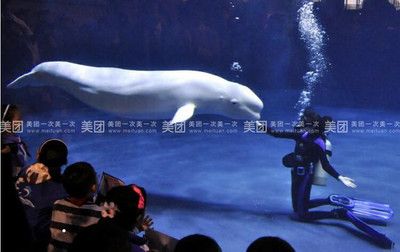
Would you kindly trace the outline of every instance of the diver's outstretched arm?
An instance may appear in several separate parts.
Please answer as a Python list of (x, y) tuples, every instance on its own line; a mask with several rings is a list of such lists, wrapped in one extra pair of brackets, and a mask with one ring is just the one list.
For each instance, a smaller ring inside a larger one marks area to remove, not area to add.
[[(298, 140), (301, 138), (301, 134), (297, 133), (293, 131), (274, 130), (273, 130), (269, 127), (266, 124), (266, 134), (279, 138), (284, 138), (289, 139)], [(258, 121), (256, 121), (256, 125), (259, 126), (265, 126)]]
[(348, 177), (340, 175), (332, 166), (327, 158), (325, 151), (321, 149), (319, 149), (319, 157), (323, 168), (326, 172), (340, 181), (346, 186), (352, 188), (356, 188), (357, 186), (354, 180)]
[(282, 138), (296, 140), (300, 140), (301, 136), (301, 134), (295, 132), (287, 131), (281, 131), (273, 130), (269, 127), (267, 127), (267, 131), (266, 132), (267, 134), (277, 138)]

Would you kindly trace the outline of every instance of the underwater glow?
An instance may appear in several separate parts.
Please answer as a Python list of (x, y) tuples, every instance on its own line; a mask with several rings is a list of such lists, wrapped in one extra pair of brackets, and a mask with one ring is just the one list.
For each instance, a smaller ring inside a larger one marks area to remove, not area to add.
[(313, 93), (313, 91), (322, 77), (327, 67), (327, 63), (323, 51), (325, 36), (325, 32), (319, 23), (314, 13), (314, 2), (305, 0), (303, 0), (301, 8), (298, 11), (298, 28), (301, 35), (301, 39), (305, 42), (306, 47), (308, 51), (308, 67), (310, 68), (303, 76), (305, 87), (301, 93), (295, 108), (299, 110), (298, 114), (299, 118), (302, 116), (305, 108), (311, 105), (311, 100)]

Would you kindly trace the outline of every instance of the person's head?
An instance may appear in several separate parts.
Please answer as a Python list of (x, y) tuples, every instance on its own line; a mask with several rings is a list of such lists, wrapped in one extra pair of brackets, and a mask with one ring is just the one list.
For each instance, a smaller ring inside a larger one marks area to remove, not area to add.
[(78, 162), (68, 166), (65, 170), (63, 174), (63, 178), (62, 180), (64, 188), (68, 195), (73, 198), (81, 199), (89, 197), (92, 193), (96, 191), (97, 180), (96, 173), (93, 167), (89, 163), (85, 162)]
[(304, 125), (305, 129), (314, 135), (323, 136), (325, 136), (326, 127), (327, 123), (333, 121), (332, 117), (328, 116), (321, 116), (310, 107), (307, 107), (304, 111), (302, 116), (300, 120), (304, 123)]
[(306, 107), (303, 111), (298, 123), (295, 127), (295, 129), (300, 131), (302, 132), (309, 131), (309, 132), (314, 130), (314, 128), (315, 122), (319, 120), (319, 115), (310, 107)]
[(44, 164), (45, 166), (49, 168), (49, 172), (52, 178), (57, 178), (61, 176), (61, 167), (67, 163), (68, 149), (66, 145), (62, 140), (58, 139), (49, 139), (42, 143), (38, 150), (37, 155), (37, 162)]
[(306, 107), (304, 110), (300, 120), (304, 122), (305, 125), (309, 124), (307, 123), (312, 123), (316, 121), (319, 117), (318, 113), (317, 113), (310, 107)]
[(128, 230), (132, 230), (140, 223), (143, 218), (145, 214), (145, 210), (147, 202), (147, 195), (145, 189), (139, 186), (132, 184), (133, 185), (122, 186), (118, 186), (113, 188), (107, 193), (106, 198), (106, 202), (110, 203), (112, 202), (117, 206), (118, 211), (115, 217), (121, 227)]
[(328, 123), (333, 121), (331, 117), (329, 116), (322, 116), (324, 117), (319, 116), (318, 117), (311, 128), (308, 130), (311, 134), (312, 136), (321, 137), (324, 139), (326, 138), (327, 134), (326, 135), (327, 125)]
[(321, 135), (322, 134), (326, 134), (328, 122), (329, 123), (333, 121), (332, 117), (328, 116), (322, 116), (324, 117), (320, 118), (319, 124), (319, 128), (318, 129)]
[(19, 109), (16, 105), (12, 104), (5, 104), (7, 105), (2, 105), (1, 111), (2, 113), (2, 121), (8, 122), (17, 121), (21, 120), (21, 114)]
[(220, 247), (216, 241), (210, 237), (203, 235), (197, 234), (193, 234), (195, 235), (190, 235), (183, 238), (179, 240), (175, 248), (174, 252), (220, 252), (222, 251)]
[(260, 237), (251, 243), (247, 249), (246, 252), (295, 252), (294, 248), (286, 241), (278, 237)]

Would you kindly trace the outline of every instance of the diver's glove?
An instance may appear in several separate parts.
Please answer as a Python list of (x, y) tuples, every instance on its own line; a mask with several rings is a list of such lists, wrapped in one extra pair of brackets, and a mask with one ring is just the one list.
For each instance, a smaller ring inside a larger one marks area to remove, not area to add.
[(339, 176), (338, 178), (345, 186), (353, 188), (355, 188), (358, 186), (353, 182), (355, 182), (354, 180), (348, 177), (343, 176)]

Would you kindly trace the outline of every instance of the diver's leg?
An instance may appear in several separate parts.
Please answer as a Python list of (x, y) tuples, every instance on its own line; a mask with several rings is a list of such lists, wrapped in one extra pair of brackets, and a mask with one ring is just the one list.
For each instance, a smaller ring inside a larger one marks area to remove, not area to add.
[(379, 232), (374, 229), (357, 217), (350, 211), (346, 209), (342, 208), (341, 208), (331, 211), (336, 214), (338, 218), (344, 219), (349, 221), (355, 226), (370, 236), (376, 243), (385, 248), (393, 248), (394, 246), (394, 242), (392, 241), (387, 237), (383, 234)]
[(338, 216), (334, 213), (330, 211), (304, 211), (306, 212), (302, 212), (302, 214), (298, 217), (305, 221), (311, 221), (325, 219), (336, 219), (337, 217)]
[(302, 211), (306, 208), (305, 203), (309, 201), (310, 193), (309, 176), (306, 172), (306, 169), (302, 167), (294, 167), (291, 172), (292, 182), (291, 189), (292, 201), (292, 205), (294, 212)]
[(310, 170), (306, 169), (304, 175), (300, 176), (297, 172), (298, 181), (297, 186), (297, 195), (296, 204), (297, 214), (300, 219), (308, 221), (322, 219), (337, 218), (337, 214), (333, 213), (330, 211), (309, 211), (309, 209), (321, 203), (325, 204), (326, 200), (325, 199), (317, 200), (310, 201), (310, 197), (312, 185), (313, 174), (308, 172)]
[(321, 203), (327, 203), (326, 199), (318, 200), (313, 200), (310, 204), (310, 197), (312, 182), (312, 174), (306, 171), (304, 174), (300, 174), (295, 168), (292, 172), (292, 197), (295, 196), (295, 198), (292, 198), (294, 206), (295, 211), (298, 217), (302, 220), (306, 221), (310, 221), (322, 219), (340, 219), (347, 220), (351, 222), (358, 228), (369, 235), (371, 238), (381, 246), (385, 248), (391, 248), (395, 245), (391, 240), (384, 235), (378, 232), (374, 229), (369, 226), (364, 222), (352, 214), (351, 212), (344, 208), (339, 208), (332, 211), (308, 211), (310, 206), (314, 206)]
[(296, 168), (293, 168), (291, 171), (291, 178), (292, 182), (291, 185), (291, 189), (292, 207), (294, 212), (297, 212), (297, 198), (299, 183), (301, 182), (301, 178), (298, 177), (296, 173)]
[(331, 203), (329, 199), (330, 198), (326, 198), (322, 199), (313, 199), (309, 201), (308, 208), (310, 209), (325, 205), (330, 205)]
[(296, 210), (295, 212), (299, 215), (300, 219), (301, 217), (304, 213), (308, 211), (308, 204), (310, 200), (310, 196), (312, 181), (312, 174), (309, 173), (309, 169), (301, 168), (295, 168), (294, 170), (295, 176), (297, 181), (295, 190), (296, 192), (295, 197), (295, 204)]
[(307, 209), (310, 209), (318, 207), (324, 205), (329, 205), (330, 203), (329, 196), (328, 198), (318, 199), (314, 199), (310, 200), (311, 190), (314, 177), (313, 170), (314, 169), (310, 167), (309, 172), (307, 179), (307, 184), (306, 189), (307, 191), (305, 192), (306, 196), (304, 197), (308, 199), (306, 203)]

